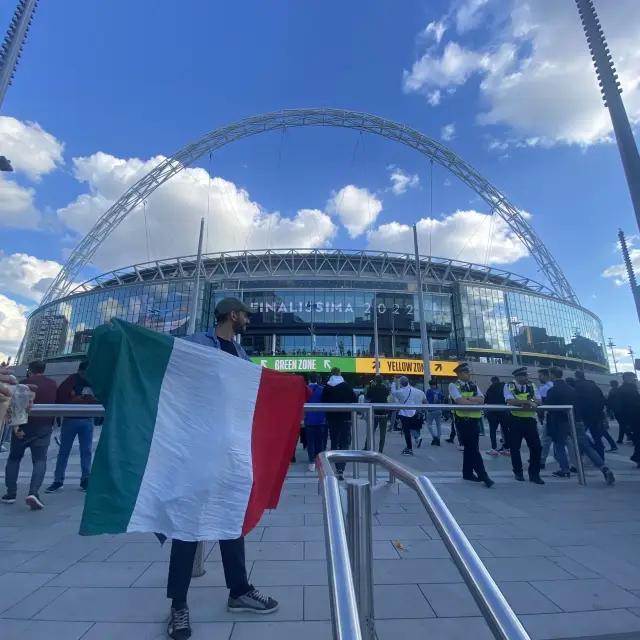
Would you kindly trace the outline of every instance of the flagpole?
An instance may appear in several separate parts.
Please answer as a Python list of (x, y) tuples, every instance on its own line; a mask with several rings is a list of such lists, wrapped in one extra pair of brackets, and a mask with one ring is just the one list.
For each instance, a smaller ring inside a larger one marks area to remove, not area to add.
[(422, 284), (422, 275), (419, 256), (417, 230), (417, 226), (413, 225), (414, 246), (415, 254), (415, 263), (418, 294), (420, 329), (423, 359), (424, 392), (429, 388), (429, 381), (431, 376), (430, 367), (430, 359), (428, 339), (426, 318), (424, 306), (424, 300)]
[(374, 322), (374, 346), (375, 368), (375, 373), (377, 376), (380, 372), (379, 347), (378, 326), (377, 293), (374, 292), (373, 318)]
[(200, 281), (200, 277), (202, 265), (202, 252), (204, 229), (204, 217), (201, 218), (200, 227), (198, 249), (195, 273), (195, 280), (191, 307), (191, 315), (189, 319), (188, 330), (188, 335), (192, 335), (196, 330), (196, 322), (198, 310), (198, 305)]

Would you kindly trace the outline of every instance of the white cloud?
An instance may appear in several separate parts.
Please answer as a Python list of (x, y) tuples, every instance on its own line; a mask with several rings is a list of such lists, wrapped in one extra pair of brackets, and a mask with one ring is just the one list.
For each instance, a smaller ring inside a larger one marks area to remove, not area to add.
[(464, 33), (477, 27), (481, 22), (483, 15), (483, 8), (488, 4), (488, 0), (467, 0), (456, 10), (455, 19), (457, 32), (460, 34)]
[(464, 84), (471, 75), (484, 68), (488, 63), (489, 58), (486, 54), (469, 51), (454, 42), (449, 42), (445, 47), (442, 56), (431, 50), (414, 63), (411, 71), (404, 71), (403, 85), (406, 92), (417, 91), (423, 91), (429, 94), (435, 88), (448, 88), (453, 89), (457, 86)]
[(432, 22), (427, 25), (422, 34), (424, 38), (433, 38), (438, 45), (441, 41), (443, 36), (446, 30), (446, 26), (443, 20), (436, 22)]
[(18, 253), (9, 256), (0, 250), (0, 291), (17, 295), (31, 300), (38, 301), (42, 298), (48, 287), (61, 268), (60, 264), (54, 261), (42, 260), (32, 256)]
[[(626, 266), (623, 261), (622, 263), (612, 265), (605, 269), (602, 275), (608, 278), (612, 278), (617, 285), (622, 285), (629, 282)], [(630, 249), (629, 254), (636, 275), (640, 274), (640, 249)]]
[(5, 360), (9, 356), (15, 357), (26, 328), (26, 322), (25, 313), (29, 310), (27, 306), (20, 304), (4, 295), (0, 293), (0, 360)]
[(456, 131), (454, 122), (444, 126), (441, 130), (441, 137), (444, 141), (448, 141), (452, 140), (455, 136)]
[[(419, 242), (421, 253), (435, 256), (469, 261), (479, 263), (499, 264), (512, 263), (528, 255), (526, 248), (503, 220), (497, 216), (491, 222), (491, 216), (473, 210), (456, 212), (441, 219), (423, 218), (417, 224)], [(373, 249), (406, 251), (413, 252), (413, 238), (411, 226), (396, 222), (382, 225), (368, 233), (368, 246)]]
[(435, 90), (433, 91), (428, 93), (427, 98), (428, 101), (431, 106), (436, 106), (440, 104), (441, 100), (441, 91), (439, 90)]
[(14, 181), (4, 177), (4, 174), (0, 174), (0, 227), (37, 228), (40, 219), (40, 215), (34, 204), (35, 193), (33, 189), (21, 186)]
[(420, 183), (418, 174), (408, 174), (403, 170), (394, 165), (390, 165), (386, 168), (391, 171), (390, 178), (392, 184), (391, 191), (396, 195), (401, 195), (406, 193), (407, 189), (418, 187)]
[(615, 372), (617, 367), (617, 372), (634, 371), (634, 364), (629, 354), (628, 348), (618, 348), (614, 347), (613, 350), (615, 357), (616, 365), (614, 366), (613, 358), (611, 356), (611, 349), (607, 347), (607, 355), (609, 362), (611, 372)]
[[(196, 251), (200, 218), (205, 216), (206, 224), (205, 250), (210, 252), (248, 248), (257, 249), (280, 247), (314, 247), (328, 244), (337, 230), (327, 213), (314, 209), (301, 209), (292, 217), (286, 217), (278, 212), (266, 212), (251, 198), (246, 190), (220, 177), (210, 178), (206, 170), (199, 168), (186, 168), (148, 197), (146, 209), (147, 226), (143, 206), (132, 212), (98, 249), (92, 260), (100, 270), (107, 270), (147, 260), (146, 227), (149, 232), (149, 258), (154, 259), (183, 255), (193, 255)], [(87, 191), (57, 212), (62, 223), (80, 239), (88, 232), (95, 222), (127, 189), (165, 158), (159, 156), (146, 161), (136, 158), (122, 159), (100, 152), (91, 156), (72, 160), (77, 179), (87, 184)]]
[[(531, 2), (527, 0), (507, 0), (503, 2), (483, 3), (477, 1), (463, 5), (472, 9), (476, 4), (482, 10), (465, 13), (462, 23), (457, 19), (458, 32), (478, 25), (475, 16), (480, 15), (489, 27), (476, 36), (477, 47), (465, 47), (456, 42), (449, 42), (440, 54), (430, 49), (404, 75), (404, 90), (428, 93), (440, 88), (456, 88), (475, 76), (479, 77), (482, 109), (477, 118), (480, 124), (505, 126), (514, 139), (528, 145), (576, 144), (584, 146), (612, 140), (611, 119), (603, 104), (578, 13), (573, 2)], [(640, 123), (640, 4), (635, 0), (616, 0), (616, 2), (600, 2), (597, 7), (624, 92), (625, 105), (632, 121)]]
[(63, 162), (62, 154), (64, 147), (54, 136), (43, 130), (39, 123), (23, 122), (11, 117), (0, 116), (0, 155), (4, 155), (10, 160), (15, 171), (24, 173), (34, 180), (50, 173)]
[(365, 188), (359, 188), (353, 185), (348, 185), (333, 193), (326, 206), (328, 212), (338, 216), (352, 239), (358, 237), (374, 224), (384, 204)]

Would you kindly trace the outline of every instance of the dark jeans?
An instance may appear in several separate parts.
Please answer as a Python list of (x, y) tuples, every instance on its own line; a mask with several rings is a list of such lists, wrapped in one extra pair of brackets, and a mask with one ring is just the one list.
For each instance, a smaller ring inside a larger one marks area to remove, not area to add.
[(625, 433), (628, 433), (624, 422), (622, 418), (619, 414), (615, 414), (615, 418), (619, 426), (619, 430), (617, 442), (619, 444), (623, 443), (624, 439)]
[[(178, 603), (186, 603), (188, 590), (190, 585), (197, 546), (198, 542), (188, 542), (175, 539), (172, 541), (167, 588), (167, 597)], [(252, 589), (248, 581), (246, 570), (244, 537), (232, 540), (220, 540), (219, 544), (226, 585), (229, 590), (231, 598), (238, 598)]]
[[(374, 434), (379, 428), (379, 441), (378, 450), (381, 454), (385, 446), (388, 417), (388, 412), (383, 414), (374, 414), (374, 429), (373, 427)], [(369, 446), (368, 437), (365, 443), (365, 449), (368, 450)], [(374, 443), (375, 441), (375, 435), (374, 437)]]
[(464, 479), (473, 476), (475, 472), (479, 478), (484, 479), (487, 475), (479, 448), (479, 436), (480, 430), (479, 419), (475, 418), (462, 418), (458, 416), (456, 419), (456, 426), (460, 445), (464, 447), (463, 456), (463, 463), (462, 474)]
[(507, 419), (506, 413), (495, 411), (488, 411), (486, 414), (489, 425), (490, 438), (492, 450), (498, 450), (497, 441), (497, 430), (500, 425), (503, 435), (505, 449), (509, 449), (509, 444), (507, 439), (508, 433), (508, 428), (506, 427)]
[(327, 426), (323, 424), (318, 425), (306, 425), (305, 427), (307, 447), (307, 451), (310, 463), (314, 462), (317, 455), (321, 453), (325, 450), (326, 440), (326, 434)]
[(523, 438), (525, 440), (530, 452), (530, 459), (528, 472), (530, 478), (538, 477), (540, 473), (540, 468), (542, 448), (538, 432), (536, 417), (520, 417), (511, 415), (509, 418), (510, 424), (510, 448), (513, 472), (518, 475), (523, 475), (523, 466), (520, 452)]
[[(331, 445), (331, 450), (349, 450), (351, 443), (351, 421), (342, 421), (344, 422), (329, 423), (329, 433)], [(336, 469), (340, 472), (344, 472), (346, 463), (336, 463)]]
[(76, 437), (78, 437), (80, 454), (81, 470), (82, 479), (88, 478), (91, 467), (93, 433), (94, 427), (92, 418), (65, 418), (62, 423), (60, 439), (60, 446), (54, 476), (54, 482), (64, 483), (65, 475), (69, 457)]
[(594, 441), (593, 447), (600, 457), (604, 460), (605, 454), (604, 444), (603, 444), (602, 439), (604, 436), (604, 431), (602, 421), (603, 420), (602, 415), (598, 415), (594, 416), (586, 416), (583, 421), (586, 429), (588, 429)]
[(402, 416), (401, 414), (400, 419), (401, 421), (403, 434), (405, 439), (406, 447), (408, 450), (412, 450), (412, 435), (411, 431), (419, 430), (421, 426), (421, 420), (416, 418), (415, 416)]
[(602, 429), (602, 434), (604, 438), (612, 449), (617, 449), (617, 444), (613, 439), (609, 432), (609, 426), (608, 421), (605, 416), (603, 416)]
[(33, 467), (30, 484), (29, 495), (38, 494), (43, 482), (46, 471), (47, 452), (51, 436), (51, 427), (30, 427), (26, 424), (22, 428), (25, 434), (23, 438), (19, 438), (12, 432), (9, 456), (7, 460), (5, 472), (5, 482), (8, 493), (15, 494), (17, 490), (17, 484), (21, 462), (27, 449), (30, 449)]

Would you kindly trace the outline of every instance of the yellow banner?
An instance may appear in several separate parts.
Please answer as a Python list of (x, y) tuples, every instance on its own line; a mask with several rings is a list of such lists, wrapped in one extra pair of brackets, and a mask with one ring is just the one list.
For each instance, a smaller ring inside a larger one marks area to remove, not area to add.
[[(413, 359), (380, 358), (380, 373), (384, 375), (423, 375), (424, 366), (422, 360)], [(431, 376), (457, 377), (453, 369), (459, 364), (454, 361), (430, 361)], [(356, 373), (375, 374), (375, 358), (356, 358)]]

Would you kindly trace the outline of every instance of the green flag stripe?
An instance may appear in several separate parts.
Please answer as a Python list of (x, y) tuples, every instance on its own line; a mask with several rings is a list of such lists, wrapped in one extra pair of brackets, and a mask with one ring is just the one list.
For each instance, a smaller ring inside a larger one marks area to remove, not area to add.
[(173, 348), (174, 338), (115, 319), (112, 327), (103, 326), (95, 329), (88, 354), (89, 362), (87, 376), (96, 397), (106, 408), (105, 420), (91, 473), (80, 529), (80, 535), (116, 534), (125, 532), (133, 511), (146, 467), (154, 431), (162, 382)]

